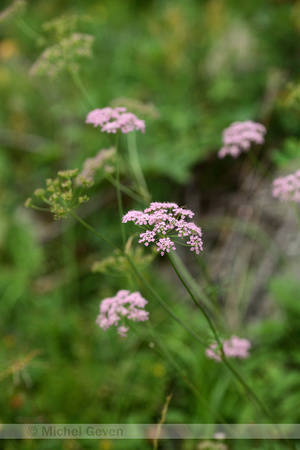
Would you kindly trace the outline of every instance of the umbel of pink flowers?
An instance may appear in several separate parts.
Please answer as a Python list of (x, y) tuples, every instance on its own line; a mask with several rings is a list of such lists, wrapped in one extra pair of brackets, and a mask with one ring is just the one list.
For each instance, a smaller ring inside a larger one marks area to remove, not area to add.
[(249, 151), (251, 144), (264, 144), (264, 136), (266, 132), (266, 128), (261, 124), (248, 120), (243, 122), (236, 122), (232, 123), (229, 127), (224, 130), (222, 134), (223, 138), (223, 147), (219, 150), (218, 154), (219, 158), (223, 158), (227, 155), (230, 155), (235, 158), (240, 155), (240, 153)]
[[(232, 336), (231, 338), (222, 342), (223, 351), (226, 357), (235, 358), (245, 359), (250, 356), (249, 351), (251, 347), (251, 342), (247, 339), (243, 339), (236, 336)], [(219, 362), (221, 361), (221, 352), (218, 344), (216, 342), (211, 344), (209, 348), (205, 352), (207, 357), (216, 361)]]
[[(203, 248), (202, 235), (201, 229), (195, 223), (185, 220), (194, 216), (193, 212), (187, 209), (181, 208), (175, 203), (165, 202), (152, 202), (149, 207), (142, 211), (133, 210), (124, 215), (122, 221), (124, 223), (131, 221), (145, 230), (140, 236), (139, 242), (147, 246), (152, 243), (156, 244), (157, 249), (162, 257), (166, 251), (168, 253), (172, 250), (176, 250), (175, 243), (173, 239), (178, 238), (181, 240), (186, 239), (185, 245), (189, 246), (191, 251), (193, 251), (198, 255)], [(177, 242), (181, 243), (178, 239)]]
[(273, 181), (272, 194), (275, 198), (277, 198), (281, 201), (291, 201), (295, 202), (300, 203), (300, 170), (298, 170), (293, 174), (288, 175), (284, 176), (278, 178)]
[(114, 108), (106, 107), (102, 109), (96, 109), (89, 112), (86, 119), (86, 123), (95, 125), (93, 127), (100, 127), (102, 132), (111, 133), (115, 133), (119, 130), (126, 134), (135, 130), (139, 130), (144, 133), (145, 131), (145, 121), (138, 118), (133, 113), (127, 112), (127, 108), (123, 107), (118, 107)]
[(87, 183), (91, 185), (94, 183), (96, 172), (101, 170), (105, 173), (110, 173), (114, 171), (114, 162), (116, 155), (116, 149), (112, 147), (108, 149), (103, 149), (98, 152), (94, 157), (86, 159), (83, 166), (83, 170), (79, 174), (77, 178), (77, 184), (80, 185)]
[[(104, 299), (100, 304), (100, 312), (97, 318), (96, 322), (104, 331), (112, 326), (116, 326), (118, 332), (121, 337), (126, 337), (129, 327), (124, 325), (124, 317), (135, 322), (140, 322), (148, 320), (149, 316), (149, 312), (143, 310), (148, 302), (143, 298), (139, 292), (130, 293), (128, 290), (121, 290), (113, 297)], [(120, 326), (119, 322), (123, 322)]]

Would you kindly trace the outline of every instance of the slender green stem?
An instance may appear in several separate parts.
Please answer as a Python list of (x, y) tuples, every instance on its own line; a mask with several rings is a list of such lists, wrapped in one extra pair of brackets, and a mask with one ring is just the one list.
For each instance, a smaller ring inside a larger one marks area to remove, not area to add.
[(122, 221), (124, 214), (122, 200), (122, 195), (120, 185), (120, 158), (119, 139), (119, 132), (117, 132), (116, 139), (116, 182), (117, 198), (119, 215), (121, 227), (121, 234), (122, 238), (123, 246), (125, 249), (126, 241), (126, 233), (125, 229), (124, 224)]
[(141, 193), (145, 199), (149, 201), (151, 197), (149, 193), (148, 187), (141, 167), (137, 149), (136, 142), (136, 136), (135, 131), (128, 133), (128, 151), (130, 162), (132, 169), (134, 175), (139, 186)]
[(193, 290), (194, 292), (198, 292), (199, 297), (201, 297), (201, 299), (205, 304), (206, 307), (211, 310), (212, 309), (211, 304), (211, 302), (207, 295), (204, 293), (202, 289), (199, 289), (199, 286), (186, 268), (177, 253), (178, 252), (173, 252), (172, 256), (169, 255), (173, 262), (176, 266), (182, 275), (187, 281)]
[[(206, 283), (206, 286), (210, 287), (210, 290), (209, 297), (206, 298), (210, 298), (211, 302), (213, 305), (215, 314), (217, 314), (219, 320), (220, 319), (221, 319), (222, 314), (220, 306), (219, 295), (220, 295), (219, 290), (220, 289), (216, 286), (207, 264), (206, 265), (202, 257), (203, 256), (198, 255), (195, 259), (196, 263), (199, 267), (201, 274), (203, 278)], [(208, 303), (205, 303), (205, 306), (208, 307)]]
[(150, 283), (144, 278), (142, 274), (132, 260), (130, 256), (126, 253), (123, 254), (127, 259), (133, 270), (136, 275), (140, 280), (153, 296), (160, 304), (171, 316), (178, 323), (192, 336), (203, 346), (206, 348), (208, 344), (204, 341), (191, 329), (171, 310), (167, 304), (162, 298), (154, 289)]
[(105, 242), (109, 245), (118, 250), (120, 250), (121, 249), (103, 235), (96, 230), (78, 216), (72, 211), (70, 211), (70, 215), (75, 219), (82, 225), (90, 231), (99, 238)]
[(221, 347), (221, 342), (219, 338), (215, 328), (211, 320), (206, 312), (202, 306), (197, 300), (194, 295), (177, 268), (169, 254), (167, 254), (171, 264), (173, 268), (179, 279), (189, 294), (195, 304), (204, 316), (215, 338), (220, 345)]
[(131, 189), (115, 180), (113, 176), (112, 176), (108, 173), (106, 173), (105, 176), (108, 181), (114, 186), (117, 188), (119, 185), (119, 189), (129, 196), (130, 197), (137, 201), (146, 205), (149, 203), (147, 202), (145, 202), (144, 198), (138, 194), (131, 190)]
[(29, 26), (26, 23), (22, 18), (19, 18), (16, 22), (17, 26), (30, 38), (35, 41), (38, 39), (44, 39), (43, 36), (42, 36), (36, 32)]
[[(285, 434), (277, 423), (278, 421), (276, 417), (273, 414), (265, 405), (256, 395), (254, 392), (248, 385), (243, 378), (225, 356), (223, 352), (222, 352), (224, 356), (223, 361), (227, 367), (236, 378), (243, 387), (249, 396), (261, 410), (261, 411), (265, 413), (267, 417), (269, 417), (273, 423), (275, 428), (279, 431), (280, 435), (284, 437), (286, 435)], [(288, 440), (287, 439), (288, 446), (293, 449), (295, 448), (295, 447), (292, 441)]]
[(47, 208), (39, 207), (33, 204), (30, 204), (30, 206), (27, 206), (33, 209), (38, 211), (42, 211), (45, 212), (43, 211), (49, 212), (49, 208)]
[(265, 176), (269, 174), (268, 170), (261, 162), (255, 154), (251, 151), (247, 152), (247, 154), (249, 159), (253, 165), (256, 170), (263, 176)]
[[(193, 393), (201, 405), (205, 407), (210, 413), (214, 419), (216, 419), (222, 423), (226, 423), (226, 420), (218, 412), (213, 410), (210, 406), (204, 399), (201, 394), (199, 390), (195, 385), (189, 378), (186, 371), (181, 367), (171, 354), (167, 348), (161, 341), (158, 335), (154, 331), (151, 325), (147, 322), (147, 327), (151, 334), (151, 341), (153, 341), (154, 345), (152, 348), (154, 352), (155, 351), (161, 356), (165, 357), (169, 364), (171, 368), (175, 369), (177, 373), (182, 380)], [(131, 326), (140, 339), (147, 343), (149, 342), (138, 332), (136, 325), (132, 324)]]
[(79, 91), (82, 97), (85, 104), (88, 108), (93, 108), (95, 107), (93, 102), (90, 98), (83, 84), (80, 76), (77, 70), (71, 70), (71, 73), (74, 83)]
[(241, 376), (231, 364), (226, 357), (224, 353), (222, 343), (211, 320), (203, 308), (196, 299), (190, 289), (181, 275), (177, 269), (170, 256), (168, 255), (172, 266), (174, 269), (178, 277), (186, 289), (192, 299), (196, 305), (200, 310), (204, 316), (214, 336), (220, 347), (221, 354), (222, 360), (227, 367), (249, 395), (265, 414), (276, 424), (276, 420), (272, 413), (270, 412), (252, 390)]
[(237, 370), (234, 367), (229, 361), (226, 357), (222, 359), (224, 360), (223, 361), (227, 367), (232, 373), (243, 387), (248, 394), (257, 404), (266, 415), (275, 423), (277, 422), (276, 418), (273, 415), (265, 406), (262, 402), (244, 380)]
[(76, 231), (75, 227), (70, 227), (67, 231), (66, 222), (61, 220), (61, 225), (63, 229), (62, 238), (62, 255), (63, 257), (65, 270), (64, 271), (65, 284), (69, 286), (67, 290), (63, 285), (62, 287), (64, 291), (64, 299), (67, 295), (68, 300), (74, 302), (78, 301), (78, 295), (79, 291), (78, 284), (79, 277), (78, 276), (78, 261), (74, 256), (75, 252), (76, 234), (75, 236)]

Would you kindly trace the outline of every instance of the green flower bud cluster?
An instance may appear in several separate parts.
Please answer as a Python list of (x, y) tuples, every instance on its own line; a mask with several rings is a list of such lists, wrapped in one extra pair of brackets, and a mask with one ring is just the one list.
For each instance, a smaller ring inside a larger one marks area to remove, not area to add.
[[(35, 198), (39, 199), (48, 205), (50, 210), (54, 215), (54, 219), (56, 220), (67, 217), (72, 210), (76, 208), (81, 204), (88, 201), (89, 199), (86, 195), (82, 195), (83, 186), (78, 188), (76, 181), (78, 174), (78, 169), (73, 170), (59, 171), (56, 179), (46, 179), (46, 189), (36, 189), (34, 193)], [(25, 206), (37, 209), (42, 209), (34, 205), (32, 197), (25, 201)]]
[(39, 58), (31, 68), (30, 73), (34, 76), (46, 76), (50, 78), (55, 78), (62, 72), (66, 70), (75, 72), (79, 71), (78, 59), (86, 58), (90, 58), (92, 55), (91, 47), (95, 37), (86, 34), (74, 33), (68, 37), (63, 39), (58, 43), (46, 48)]
[(60, 75), (64, 70), (74, 74), (79, 71), (79, 62), (84, 58), (90, 58), (92, 55), (92, 45), (94, 41), (93, 36), (76, 31), (79, 24), (83, 21), (87, 22), (90, 18), (87, 16), (70, 15), (64, 15), (47, 23), (43, 26), (46, 36), (38, 39), (38, 44), (42, 46), (47, 46), (43, 52), (31, 68), (30, 73), (33, 76), (45, 76), (53, 79)]
[(48, 22), (43, 25), (43, 28), (48, 35), (55, 41), (58, 42), (64, 38), (70, 36), (71, 33), (76, 32), (77, 27), (83, 22), (87, 22), (91, 20), (89, 16), (85, 15), (69, 14), (65, 14)]

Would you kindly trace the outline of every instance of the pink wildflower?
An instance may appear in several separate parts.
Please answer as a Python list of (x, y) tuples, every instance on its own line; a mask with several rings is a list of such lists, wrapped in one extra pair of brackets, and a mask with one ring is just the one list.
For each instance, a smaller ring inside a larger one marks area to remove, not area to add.
[(224, 158), (228, 154), (235, 158), (242, 152), (246, 152), (251, 148), (251, 143), (258, 144), (264, 144), (264, 135), (266, 132), (266, 128), (262, 124), (258, 123), (248, 120), (243, 122), (235, 122), (223, 131), (223, 146), (218, 153), (219, 158)]
[[(249, 357), (249, 349), (251, 348), (251, 344), (248, 339), (244, 339), (234, 336), (233, 335), (230, 339), (223, 341), (223, 351), (226, 357), (245, 359)], [(221, 361), (221, 352), (217, 343), (216, 342), (211, 344), (209, 348), (205, 352), (207, 357), (216, 361), (219, 362)]]
[(114, 171), (114, 163), (116, 152), (115, 148), (112, 148), (100, 150), (95, 157), (86, 159), (84, 163), (82, 172), (78, 175), (77, 180), (77, 184), (80, 185), (87, 183), (92, 186), (97, 171), (104, 170), (102, 171), (106, 173), (110, 173)]
[(186, 218), (193, 218), (194, 213), (187, 209), (180, 208), (176, 203), (164, 202), (152, 202), (150, 206), (143, 211), (130, 211), (123, 217), (122, 222), (125, 223), (131, 221), (145, 230), (140, 236), (139, 242), (147, 246), (151, 243), (155, 243), (157, 247), (157, 251), (163, 256), (166, 251), (168, 253), (172, 250), (177, 250), (173, 239), (177, 237), (182, 240), (187, 237), (186, 245), (198, 255), (203, 248), (202, 233), (201, 228), (197, 227), (195, 223), (186, 221)]
[(112, 133), (116, 133), (118, 129), (123, 133), (128, 133), (135, 130), (139, 130), (145, 133), (145, 121), (138, 118), (132, 113), (128, 112), (125, 107), (117, 107), (115, 108), (108, 107), (101, 109), (96, 109), (92, 111), (87, 115), (86, 122), (92, 124), (95, 126), (99, 126), (103, 132)]
[(121, 337), (126, 337), (129, 327), (125, 327), (124, 325), (119, 325), (119, 321), (125, 318), (137, 322), (145, 321), (148, 320), (149, 313), (143, 309), (148, 302), (143, 298), (139, 292), (130, 293), (128, 290), (119, 290), (115, 297), (104, 299), (100, 305), (100, 313), (97, 318), (96, 322), (104, 331), (113, 325), (117, 327), (117, 331)]
[(121, 326), (120, 326), (116, 329), (118, 330), (118, 334), (122, 337), (127, 337), (127, 332), (129, 331), (129, 327)]
[(300, 203), (300, 170), (298, 170), (293, 174), (278, 178), (273, 181), (273, 186), (272, 193), (273, 197), (278, 198), (282, 201), (292, 201)]

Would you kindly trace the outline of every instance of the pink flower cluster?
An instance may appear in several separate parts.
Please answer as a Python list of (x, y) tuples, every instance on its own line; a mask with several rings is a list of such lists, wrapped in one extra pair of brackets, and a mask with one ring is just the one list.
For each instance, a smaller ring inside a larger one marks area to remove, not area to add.
[(149, 313), (143, 309), (148, 302), (143, 298), (139, 292), (130, 293), (128, 290), (119, 290), (115, 297), (107, 298), (100, 303), (100, 313), (97, 318), (96, 322), (104, 331), (112, 326), (116, 326), (118, 332), (121, 337), (126, 337), (129, 327), (122, 325), (118, 326), (119, 321), (124, 318), (137, 322), (147, 321), (149, 317)]
[(172, 239), (177, 238), (183, 239), (185, 237), (189, 239), (185, 243), (198, 255), (203, 248), (203, 243), (201, 238), (202, 234), (201, 228), (197, 227), (195, 223), (186, 221), (186, 217), (191, 218), (195, 215), (192, 211), (181, 208), (175, 203), (163, 202), (151, 202), (150, 207), (142, 211), (133, 210), (124, 215), (122, 221), (124, 223), (131, 221), (137, 225), (147, 230), (140, 234), (139, 242), (147, 246), (151, 243), (155, 243), (162, 257), (166, 251), (168, 253), (172, 250), (176, 250), (175, 244)]
[[(223, 350), (226, 357), (245, 359), (250, 356), (249, 351), (251, 347), (251, 343), (248, 339), (244, 339), (234, 336), (231, 337), (231, 338), (223, 342)], [(213, 359), (218, 362), (222, 361), (221, 360), (221, 352), (217, 343), (212, 343), (205, 353), (208, 358)]]
[(296, 170), (295, 174), (291, 174), (286, 176), (277, 178), (273, 182), (273, 186), (272, 193), (273, 197), (278, 198), (282, 201), (292, 201), (300, 203), (300, 170)]
[(118, 129), (123, 133), (128, 133), (135, 130), (139, 130), (145, 133), (145, 121), (137, 118), (133, 113), (127, 112), (127, 109), (124, 107), (117, 107), (115, 108), (108, 107), (101, 109), (96, 109), (88, 113), (86, 120), (86, 123), (91, 124), (95, 126), (99, 126), (103, 132), (110, 133), (116, 133)]
[(96, 157), (86, 159), (84, 163), (82, 172), (78, 175), (77, 180), (77, 185), (81, 185), (85, 182), (92, 186), (97, 171), (102, 170), (107, 173), (110, 173), (114, 171), (114, 163), (116, 154), (116, 150), (112, 146), (112, 148), (100, 150), (95, 156)]
[(249, 120), (242, 122), (235, 122), (223, 131), (223, 147), (219, 150), (218, 154), (219, 158), (224, 158), (228, 154), (235, 158), (240, 155), (241, 152), (245, 152), (250, 149), (251, 143), (260, 144), (264, 144), (264, 135), (266, 132), (266, 128), (262, 124), (258, 123)]

